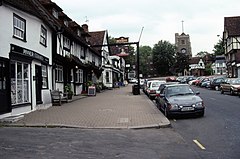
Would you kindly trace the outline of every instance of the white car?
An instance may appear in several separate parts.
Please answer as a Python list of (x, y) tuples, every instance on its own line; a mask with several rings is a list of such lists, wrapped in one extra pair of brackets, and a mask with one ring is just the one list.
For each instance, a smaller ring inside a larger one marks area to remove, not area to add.
[(135, 78), (131, 78), (130, 80), (129, 78), (129, 83), (138, 83), (138, 80)]
[(157, 91), (159, 87), (162, 83), (166, 83), (165, 79), (164, 81), (160, 80), (151, 80), (153, 81), (148, 81), (147, 84), (147, 88), (146, 92), (149, 97), (151, 100), (155, 99), (156, 95), (156, 89)]

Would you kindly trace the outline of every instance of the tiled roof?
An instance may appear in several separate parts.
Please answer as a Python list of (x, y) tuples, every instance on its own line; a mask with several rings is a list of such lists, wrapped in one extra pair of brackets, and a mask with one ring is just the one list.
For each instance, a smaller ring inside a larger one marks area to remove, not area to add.
[(89, 39), (90, 43), (94, 48), (95, 50), (100, 51), (101, 51), (102, 47), (100, 46), (94, 47), (94, 45), (103, 45), (103, 42), (106, 31), (98, 31), (94, 32), (89, 32), (90, 36)]
[(89, 32), (89, 33), (91, 37), (89, 38), (91, 45), (103, 45), (103, 42), (105, 34), (106, 31), (98, 31), (94, 32)]
[(202, 58), (200, 57), (192, 57), (189, 62), (191, 64), (198, 64), (200, 59)]
[(240, 28), (239, 30), (240, 26), (240, 16), (235, 16), (237, 17), (225, 17), (224, 20), (224, 31), (228, 33), (229, 36), (239, 36), (240, 34)]
[(0, 0), (4, 3), (10, 5), (18, 9), (29, 13), (36, 16), (38, 15), (38, 13), (33, 5), (30, 0)]

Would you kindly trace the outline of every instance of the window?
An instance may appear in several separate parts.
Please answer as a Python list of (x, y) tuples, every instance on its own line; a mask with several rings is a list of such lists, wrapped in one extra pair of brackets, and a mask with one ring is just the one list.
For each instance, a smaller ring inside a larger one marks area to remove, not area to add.
[(41, 28), (40, 39), (40, 43), (45, 46), (47, 45), (47, 32), (46, 27), (45, 29), (42, 25)]
[(53, 16), (58, 19), (58, 13), (54, 8), (52, 11)]
[(42, 65), (42, 88), (48, 88), (48, 77), (47, 66), (46, 65)]
[(63, 67), (58, 65), (57, 64), (55, 71), (56, 81), (59, 82), (63, 82)]
[(64, 37), (63, 40), (63, 45), (65, 49), (70, 50), (70, 40), (66, 37)]
[(20, 17), (15, 14), (13, 16), (13, 36), (17, 38), (22, 40), (26, 40), (26, 20), (24, 20), (24, 19)]
[(110, 81), (110, 79), (109, 72), (106, 72), (106, 83), (109, 83)]
[(76, 72), (76, 82), (79, 83), (83, 83), (83, 70), (82, 69), (78, 69)]
[(69, 24), (67, 20), (64, 20), (64, 25), (68, 27), (68, 23)]
[(29, 64), (16, 61), (12, 61), (11, 64), (11, 101), (13, 105), (20, 104), (29, 103), (30, 101), (30, 78), (29, 80), (30, 74), (30, 66)]
[(181, 44), (184, 45), (185, 44), (185, 40), (181, 40)]

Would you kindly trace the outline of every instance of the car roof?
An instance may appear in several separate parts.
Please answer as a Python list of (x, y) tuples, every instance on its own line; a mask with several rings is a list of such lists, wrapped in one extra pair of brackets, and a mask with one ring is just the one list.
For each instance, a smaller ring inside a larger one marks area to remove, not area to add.
[(164, 86), (166, 87), (179, 86), (190, 86), (187, 84), (170, 84), (168, 85)]

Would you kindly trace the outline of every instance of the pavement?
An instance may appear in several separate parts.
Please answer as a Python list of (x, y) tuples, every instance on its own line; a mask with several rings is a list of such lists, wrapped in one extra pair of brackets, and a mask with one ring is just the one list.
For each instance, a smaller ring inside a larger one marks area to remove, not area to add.
[(60, 106), (53, 106), (47, 109), (38, 110), (30, 113), (26, 114), (18, 120), (13, 122), (5, 122), (4, 125), (7, 126), (23, 126), (30, 127), (34, 126), (39, 127), (63, 127), (82, 128), (95, 129), (93, 128), (106, 129), (132, 129), (155, 128), (160, 128), (169, 127), (170, 123), (168, 119), (157, 108), (151, 100), (140, 90), (140, 95), (132, 95), (132, 85), (129, 84), (128, 86), (117, 88), (110, 90), (106, 90), (100, 93), (97, 93), (96, 96), (74, 96), (72, 101), (68, 103), (64, 103)]

